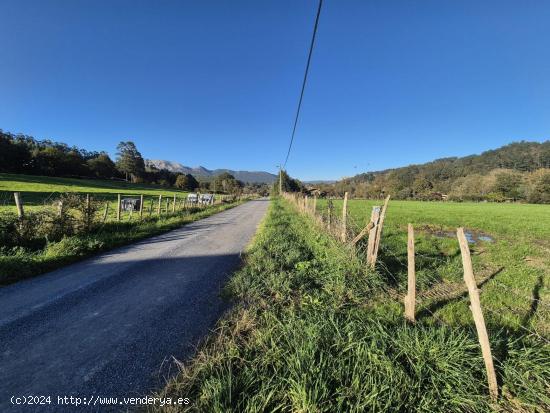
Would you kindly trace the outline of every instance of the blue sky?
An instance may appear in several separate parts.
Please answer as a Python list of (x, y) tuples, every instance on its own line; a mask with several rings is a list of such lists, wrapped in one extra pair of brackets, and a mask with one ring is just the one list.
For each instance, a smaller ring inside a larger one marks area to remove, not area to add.
[[(317, 3), (309, 0), (215, 1), (51, 1), (1, 0), (0, 5), (0, 129), (68, 142), (92, 150), (106, 150), (113, 154), (119, 140), (134, 140), (145, 158), (176, 160), (186, 165), (272, 171), (284, 160), (297, 104)], [(333, 179), (361, 172), (428, 161), (435, 158), (476, 153), (518, 140), (544, 141), (550, 137), (550, 1), (379, 1), (325, 0), (295, 144), (288, 163), (289, 173), (302, 179)]]

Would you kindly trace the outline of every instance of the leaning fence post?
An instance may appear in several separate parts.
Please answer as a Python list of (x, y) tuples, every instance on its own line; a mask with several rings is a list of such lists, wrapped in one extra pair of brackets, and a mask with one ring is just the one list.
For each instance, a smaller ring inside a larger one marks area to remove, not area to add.
[(139, 209), (140, 219), (144, 218), (143, 217), (143, 208), (144, 196), (142, 193), (140, 196), (140, 211)]
[(23, 203), (20, 192), (14, 192), (14, 196), (15, 202), (17, 209), (19, 219), (24, 217), (24, 212)]
[(121, 219), (121, 193), (117, 194), (117, 221), (120, 221)]
[(494, 401), (498, 396), (498, 387), (488, 335), (480, 303), (479, 292), (473, 271), (469, 247), (463, 228), (457, 228), (457, 235), (461, 251), (464, 274), (464, 280), (468, 288), (470, 300), (470, 309), (472, 313), (478, 336), (486, 369), (490, 396)]
[(343, 203), (342, 218), (342, 232), (341, 234), (342, 242), (346, 242), (347, 238), (347, 210), (348, 196), (348, 192), (345, 192), (344, 197)]
[(373, 268), (376, 262), (380, 244), (381, 235), (385, 218), (386, 212), (390, 198), (389, 194), (385, 200), (385, 201), (381, 211), (377, 228), (374, 246), (371, 265)]
[(162, 198), (162, 194), (160, 195), (159, 196), (157, 210), (157, 215), (160, 215), (161, 209)]
[(405, 298), (405, 316), (410, 322), (415, 322), (415, 311), (416, 295), (415, 286), (416, 282), (415, 267), (415, 254), (414, 231), (412, 224), (408, 224), (408, 243), (407, 247), (408, 263), (408, 290), (407, 294)]
[(374, 267), (375, 259), (373, 262), (373, 256), (376, 240), (376, 236), (378, 228), (380, 215), (380, 206), (373, 206), (372, 208), (370, 221), (373, 225), (369, 231), (367, 246), (367, 262), (371, 268)]

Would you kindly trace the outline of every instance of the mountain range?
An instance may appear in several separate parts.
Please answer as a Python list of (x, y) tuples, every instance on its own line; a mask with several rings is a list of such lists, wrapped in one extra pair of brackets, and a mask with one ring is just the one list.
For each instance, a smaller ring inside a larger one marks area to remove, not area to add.
[(271, 173), (263, 171), (239, 171), (227, 169), (217, 169), (211, 170), (202, 166), (194, 167), (189, 167), (177, 162), (162, 160), (153, 160), (147, 159), (145, 162), (146, 166), (150, 167), (152, 166), (158, 169), (165, 169), (175, 173), (190, 174), (200, 180), (209, 180), (209, 179), (226, 172), (232, 175), (237, 179), (246, 183), (261, 183), (272, 184), (277, 178), (277, 176)]

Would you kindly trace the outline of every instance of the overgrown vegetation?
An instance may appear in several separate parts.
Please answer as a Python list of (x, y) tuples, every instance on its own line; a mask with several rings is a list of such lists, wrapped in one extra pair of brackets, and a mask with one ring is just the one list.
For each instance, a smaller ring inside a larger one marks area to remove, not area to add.
[(516, 200), (534, 203), (550, 203), (550, 140), (542, 143), (530, 142), (513, 143), (495, 150), (487, 151), (481, 154), (458, 158), (446, 158), (419, 165), (414, 165), (377, 172), (364, 173), (351, 178), (344, 179), (334, 184), (321, 186), (322, 190), (331, 195), (342, 195), (347, 191), (352, 197), (375, 198), (390, 194), (394, 199), (410, 199), (433, 200), (442, 199), (442, 195), (447, 195), (449, 199), (461, 201), (475, 201), (486, 200), (493, 201)]
[(248, 254), (245, 266), (231, 279), (226, 292), (236, 303), (231, 313), (221, 321), (217, 330), (202, 346), (193, 360), (183, 366), (180, 373), (162, 392), (165, 396), (190, 398), (191, 406), (150, 408), (154, 410), (173, 411), (180, 409), (199, 412), (286, 411), (312, 412), (421, 411), (427, 412), (546, 411), (550, 408), (548, 385), (550, 381), (550, 347), (540, 340), (494, 325), (490, 326), (498, 375), (503, 395), (497, 404), (491, 404), (487, 394), (485, 374), (475, 331), (470, 323), (442, 323), (432, 317), (422, 317), (414, 327), (403, 320), (401, 306), (389, 294), (388, 280), (383, 271), (369, 273), (355, 252), (320, 231), (310, 219), (299, 215), (285, 201), (275, 200), (261, 230)]
[(88, 206), (78, 194), (65, 194), (60, 199), (63, 203), (64, 213), (54, 210), (42, 209), (37, 212), (28, 212), (22, 219), (11, 213), (0, 214), (0, 285), (10, 283), (46, 272), (91, 255), (150, 236), (158, 234), (235, 206), (238, 202), (214, 205), (203, 208), (193, 207), (183, 211), (179, 210), (173, 213), (166, 211), (158, 217), (145, 215), (143, 219), (136, 218), (120, 222), (110, 221), (103, 223), (98, 214), (99, 205), (93, 199)]

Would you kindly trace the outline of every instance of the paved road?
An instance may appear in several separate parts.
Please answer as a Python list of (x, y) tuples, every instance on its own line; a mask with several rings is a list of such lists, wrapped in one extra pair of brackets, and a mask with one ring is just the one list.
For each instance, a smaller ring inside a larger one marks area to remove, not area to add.
[[(10, 395), (52, 395), (51, 411), (82, 411), (73, 407), (62, 408), (56, 405), (58, 396), (139, 396), (159, 387), (175, 369), (172, 356), (180, 360), (190, 356), (199, 339), (206, 334), (227, 306), (219, 297), (220, 288), (239, 264), (241, 251), (251, 239), (268, 206), (268, 200), (255, 200), (164, 234), (115, 250), (36, 278), (0, 288), (0, 411), (50, 411), (41, 406), (37, 408), (11, 406)], [(87, 408), (83, 411), (105, 411), (109, 409)]]

